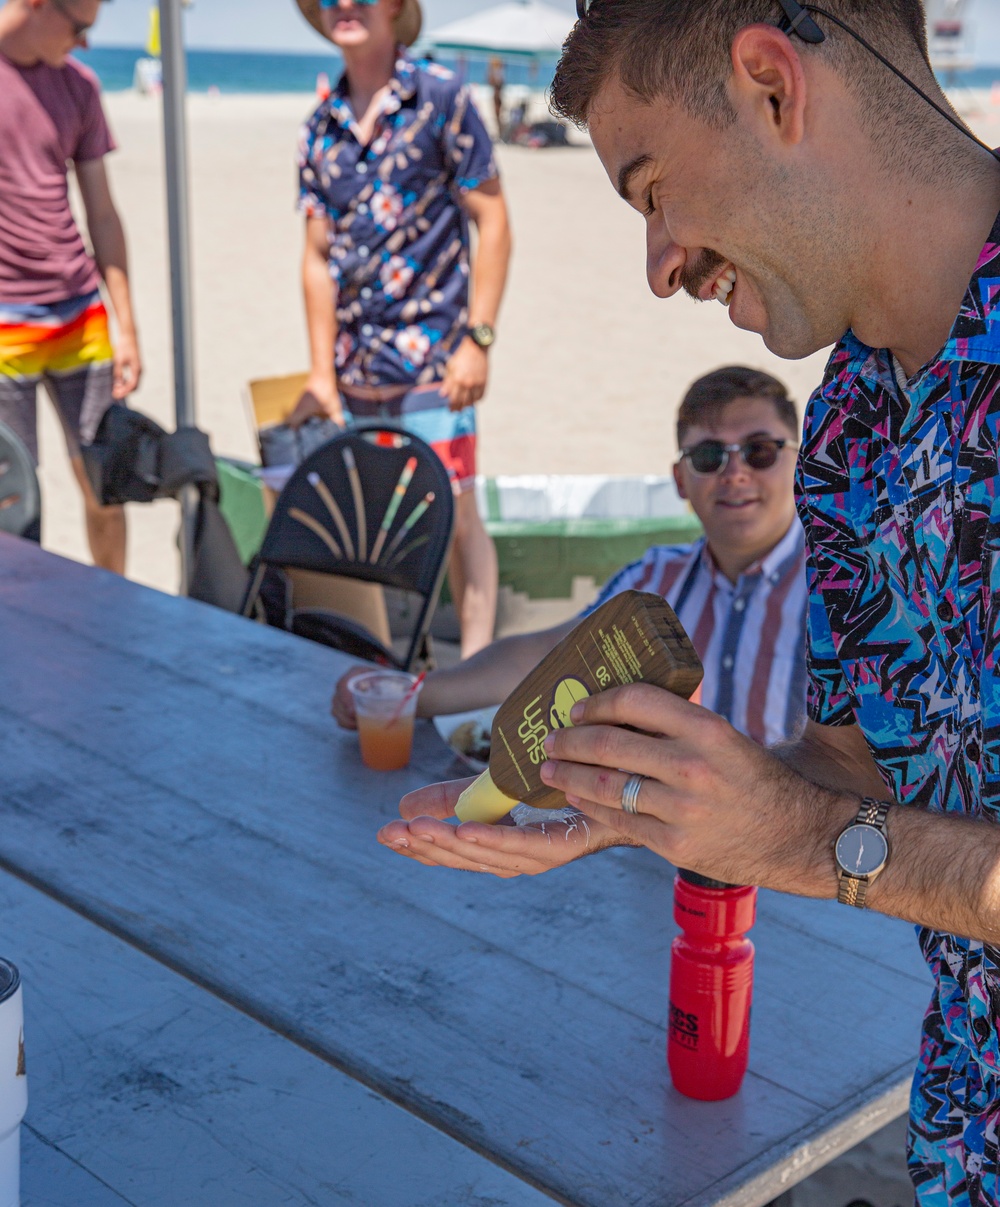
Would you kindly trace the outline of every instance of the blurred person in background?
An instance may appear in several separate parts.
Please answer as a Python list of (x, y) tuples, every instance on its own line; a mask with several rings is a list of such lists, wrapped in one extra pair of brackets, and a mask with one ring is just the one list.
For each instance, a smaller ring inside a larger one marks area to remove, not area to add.
[[(490, 140), (466, 86), (439, 65), (412, 59), (407, 50), (419, 34), (422, 13), (416, 0), (296, 0), (305, 16), (342, 53), (346, 70), (329, 97), (320, 104), (304, 128), (299, 154), (300, 208), (306, 219), (303, 283), (312, 364), (306, 389), (291, 419), (293, 425), (318, 413), (341, 425), (380, 419), (401, 426), (430, 443), (447, 468), (456, 494), (455, 537), (449, 568), (450, 589), (461, 627), (461, 652), (467, 657), (492, 641), (498, 582), (496, 551), (479, 515), (473, 490), (476, 470), (475, 404), (485, 395), (496, 322), (506, 280), (512, 239)], [(478, 228), (477, 250), (470, 257), (469, 220)]]
[[(123, 574), (125, 569), (126, 535), (124, 508), (99, 506), (84, 470), (80, 447), (91, 442), (111, 401), (123, 399), (139, 385), (141, 366), (129, 286), (125, 236), (109, 187), (103, 157), (116, 147), (103, 114), (97, 77), (69, 56), (74, 47), (87, 48), (87, 33), (99, 15), (102, 0), (9, 0), (0, 10), (0, 419), (22, 439), (37, 464), (37, 389), (42, 383), (56, 407), (85, 507), (87, 534), (94, 564)], [(70, 210), (67, 164), (73, 164), (94, 255), (89, 254)], [(103, 280), (114, 311), (118, 334), (113, 347), (99, 286)]]
[(503, 60), (496, 55), (489, 61), (487, 82), (492, 91), (492, 96), (497, 136), (498, 141), (505, 141), (504, 116), (504, 99), (505, 73)]

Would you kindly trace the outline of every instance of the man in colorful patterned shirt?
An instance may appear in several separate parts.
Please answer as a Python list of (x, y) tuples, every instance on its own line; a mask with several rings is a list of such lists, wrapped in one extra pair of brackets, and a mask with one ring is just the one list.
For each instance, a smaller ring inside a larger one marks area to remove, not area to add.
[[(477, 512), (474, 490), (476, 430), (474, 406), (486, 392), (489, 350), (505, 283), (510, 250), (509, 227), (489, 138), (467, 88), (436, 64), (415, 62), (404, 50), (420, 33), (418, 0), (297, 0), (306, 18), (344, 54), (345, 75), (305, 126), (300, 149), (300, 207), (307, 220), (303, 278), (311, 353), (311, 374), (292, 423), (322, 412), (338, 423), (379, 419), (399, 424), (431, 444), (448, 469), (456, 494), (455, 540), (450, 566), (450, 585), (461, 625), (462, 654), (466, 657), (492, 640), (497, 590), (497, 554)], [(477, 251), (470, 268), (468, 220), (477, 226)]]
[[(591, 0), (567, 41), (552, 92), (557, 112), (586, 126), (619, 195), (646, 217), (647, 279), (659, 297), (685, 292), (727, 306), (734, 325), (758, 332), (772, 352), (795, 359), (837, 342), (825, 380), (809, 405), (798, 473), (798, 500), (809, 551), (809, 719), (803, 739), (775, 752), (751, 742), (718, 716), (645, 685), (607, 691), (575, 706), (572, 727), (549, 735), (543, 778), (596, 820), (680, 864), (719, 879), (862, 905), (915, 922), (936, 985), (925, 1021), (911, 1104), (908, 1157), (918, 1202), (925, 1207), (1000, 1204), (1000, 292), (1000, 163), (962, 125), (933, 78), (920, 0), (830, 0), (809, 12), (790, 0)], [(623, 813), (621, 767), (643, 775), (636, 815)], [(437, 786), (422, 798), (438, 809), (456, 790)], [(877, 55), (923, 89), (919, 97)]]
[[(126, 546), (124, 508), (99, 506), (84, 470), (80, 446), (91, 441), (108, 406), (137, 388), (141, 366), (131, 304), (124, 233), (110, 191), (103, 159), (115, 146), (103, 114), (96, 77), (68, 55), (74, 48), (87, 46), (87, 32), (98, 16), (101, 0), (7, 0), (0, 13), (0, 419), (14, 430), (37, 461), (36, 397), (42, 383), (56, 406), (84, 501), (88, 539), (95, 564), (124, 574)], [(89, 254), (69, 206), (67, 163), (73, 163), (94, 255)], [(114, 309), (119, 333), (113, 350), (99, 287), (103, 278)]]
[[(800, 428), (794, 404), (781, 383), (767, 374), (737, 365), (712, 372), (693, 383), (682, 400), (677, 419), (677, 438), (682, 454), (673, 471), (678, 489), (702, 522), (706, 534), (692, 544), (655, 546), (612, 577), (582, 617), (627, 589), (657, 592), (673, 607), (692, 639), (706, 670), (701, 688), (702, 703), (726, 717), (742, 732), (765, 744), (799, 736), (805, 721), (805, 542), (793, 504), (793, 475)], [(427, 675), (417, 709), (424, 716), (454, 713), (501, 703), (523, 678), (578, 622), (579, 617), (548, 629), (506, 637), (459, 664)], [(357, 724), (348, 682), (360, 668), (354, 667), (341, 677), (333, 698), (333, 714), (345, 727)], [(463, 855), (460, 834), (446, 827), (434, 829), (443, 841), (451, 839), (449, 857)], [(474, 868), (483, 864), (482, 847), (475, 848)], [(403, 835), (399, 828), (384, 836), (390, 841)]]

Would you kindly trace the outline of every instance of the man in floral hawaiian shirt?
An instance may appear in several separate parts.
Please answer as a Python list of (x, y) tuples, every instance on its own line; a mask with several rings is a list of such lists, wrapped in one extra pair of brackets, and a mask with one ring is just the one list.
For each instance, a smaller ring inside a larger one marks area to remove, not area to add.
[[(468, 656), (492, 641), (497, 589), (497, 554), (477, 512), (474, 492), (476, 431), (474, 406), (486, 392), (489, 352), (510, 256), (510, 232), (489, 136), (465, 86), (438, 65), (414, 61), (405, 50), (420, 33), (418, 0), (297, 0), (306, 18), (342, 52), (346, 71), (331, 95), (320, 104), (303, 131), (299, 155), (300, 207), (307, 220), (303, 278), (312, 365), (306, 389), (292, 422), (323, 412), (338, 423), (380, 418), (402, 425), (431, 444), (448, 469), (456, 494), (456, 525), (449, 581), (461, 624), (462, 654)], [(468, 219), (476, 225), (479, 239), (470, 272)]]
[[(911, 1101), (908, 1163), (921, 1207), (1000, 1204), (1000, 292), (1000, 163), (957, 122), (930, 69), (920, 0), (829, 0), (809, 12), (786, 0), (592, 0), (567, 41), (552, 93), (557, 112), (587, 126), (613, 185), (646, 220), (647, 277), (655, 294), (722, 302), (736, 326), (758, 332), (773, 352), (796, 359), (836, 342), (826, 375), (807, 412), (798, 473), (798, 501), (809, 549), (809, 722), (800, 742), (766, 752), (709, 711), (645, 685), (610, 690), (575, 706), (572, 727), (549, 735), (542, 778), (613, 833), (605, 843), (640, 844), (711, 877), (864, 906), (914, 922), (935, 981)], [(462, 785), (429, 788), (404, 803), (405, 814), (447, 812)], [(622, 793), (630, 772), (643, 776), (635, 814), (622, 811)], [(872, 53), (873, 47), (945, 112), (936, 113)]]

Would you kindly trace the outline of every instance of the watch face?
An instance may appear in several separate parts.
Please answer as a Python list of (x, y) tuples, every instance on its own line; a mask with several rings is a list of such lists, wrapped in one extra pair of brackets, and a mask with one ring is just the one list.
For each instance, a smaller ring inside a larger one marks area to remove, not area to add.
[(470, 333), (474, 341), (481, 347), (485, 348), (491, 346), (495, 339), (495, 335), (492, 327), (484, 323), (473, 325), (470, 329)]
[(854, 824), (844, 830), (838, 839), (835, 849), (836, 859), (845, 872), (855, 876), (869, 876), (881, 869), (888, 857), (888, 845), (885, 837), (881, 831), (875, 827), (865, 824)]

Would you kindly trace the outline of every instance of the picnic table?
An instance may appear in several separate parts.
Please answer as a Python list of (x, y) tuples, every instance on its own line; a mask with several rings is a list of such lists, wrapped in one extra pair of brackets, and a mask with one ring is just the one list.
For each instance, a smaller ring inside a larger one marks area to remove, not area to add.
[(24, 1207), (128, 1203), (151, 1207), (362, 1203), (369, 1207), (572, 1204), (576, 1207), (759, 1207), (904, 1110), (930, 984), (909, 925), (835, 905), (761, 892), (750, 1069), (740, 1094), (724, 1103), (691, 1102), (672, 1090), (664, 1058), (673, 870), (647, 851), (613, 850), (541, 877), (505, 881), (423, 868), (380, 847), (374, 837), (407, 789), (460, 772), (429, 722), (418, 722), (411, 767), (377, 775), (361, 766), (354, 734), (338, 731), (328, 715), (329, 690), (348, 662), (335, 652), (185, 599), (170, 597), (0, 536), (0, 951), (23, 970), (30, 1102), (25, 1128)]

